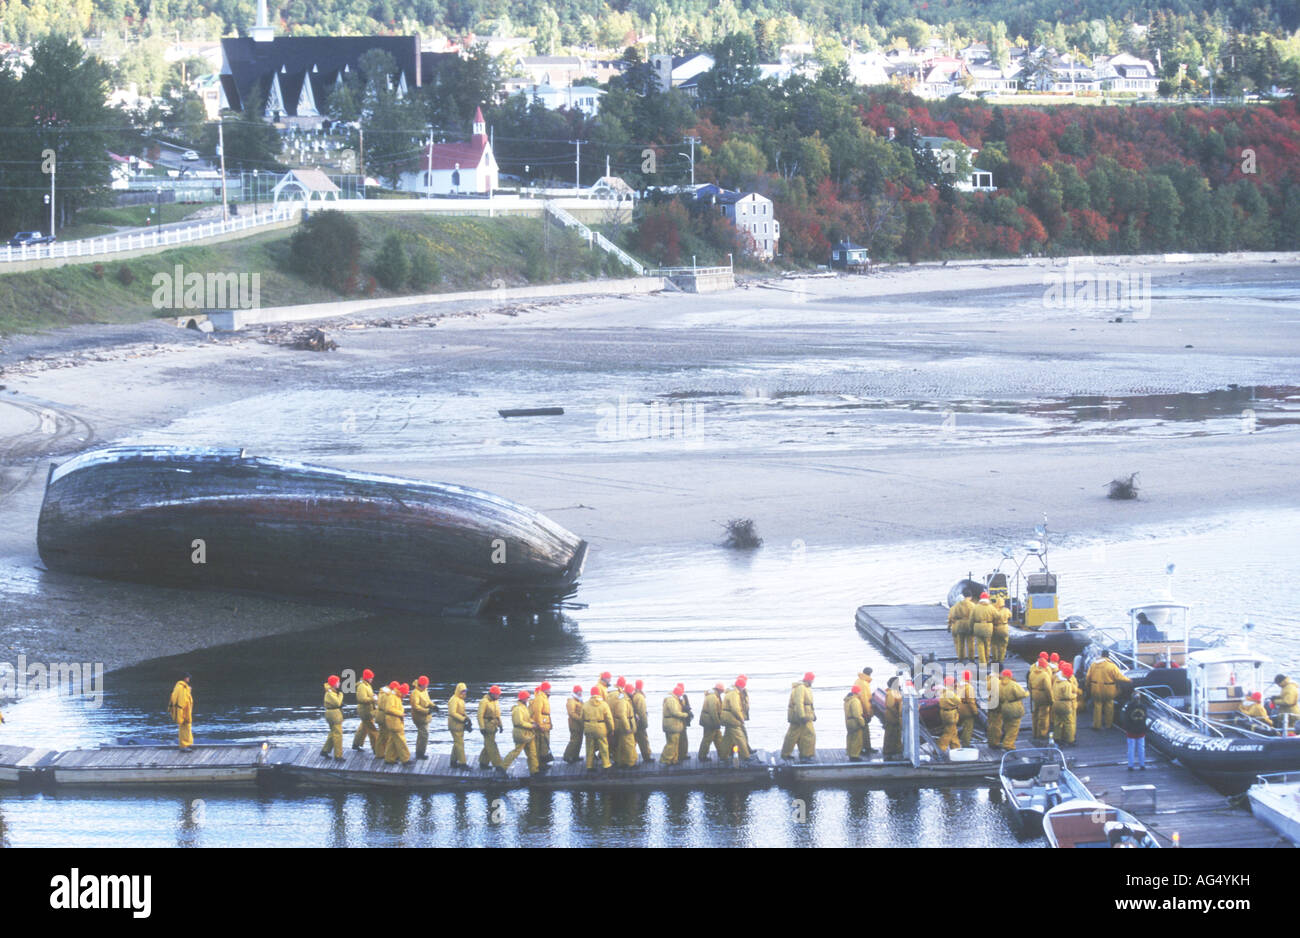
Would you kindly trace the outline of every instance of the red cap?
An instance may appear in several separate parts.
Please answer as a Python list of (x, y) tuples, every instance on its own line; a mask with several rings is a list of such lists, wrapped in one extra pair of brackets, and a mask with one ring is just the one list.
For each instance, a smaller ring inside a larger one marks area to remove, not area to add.
[(1039, 654), (1039, 660), (1048, 660), (1048, 653), (1045, 651), (1041, 651)]
[(336, 675), (330, 675), (327, 679), (327, 683), (332, 687), (337, 687), (341, 679)]
[(803, 678), (803, 682), (812, 683), (815, 678), (813, 672), (806, 672)]
[(526, 700), (529, 696), (529, 692), (525, 690), (520, 690), (517, 695), (518, 699), (521, 701)]
[(969, 681), (971, 678), (971, 672), (968, 670), (964, 670), (962, 676), (964, 681)]
[(990, 594), (986, 591), (981, 593), (979, 599), (990, 599)]
[(1058, 653), (1053, 652), (1050, 656), (1050, 661), (1055, 662), (1060, 662), (1060, 657)]
[(429, 680), (427, 676), (421, 675), (417, 680), (417, 684), (421, 687), (427, 687), (429, 684)]
[(402, 683), (400, 686), (400, 692), (403, 697), (409, 695), (410, 688), (408, 684)]
[(600, 680), (608, 682), (611, 678), (611, 673), (607, 671), (606, 672), (602, 672), (600, 676)]
[(944, 679), (944, 685), (955, 685), (955, 679), (951, 676), (946, 676)]
[(1253, 692), (1250, 698), (1257, 702), (1262, 701), (1262, 692)]
[(373, 680), (374, 676), (374, 672), (368, 668), (365, 668), (362, 673), (362, 678), (367, 681)]
[(388, 686), (390, 690), (400, 690), (400, 683), (394, 680)]
[(493, 695), (500, 695), (501, 691), (499, 685), (492, 685), (489, 689), (489, 693)]
[(617, 687), (621, 688), (625, 686), (626, 682), (626, 678), (620, 675), (615, 683)]
[(725, 686), (723, 682), (716, 682), (713, 689), (721, 691), (725, 690)]
[(583, 690), (581, 685), (574, 685), (573, 690), (573, 694), (580, 696), (582, 695)]
[(1001, 673), (1001, 677), (1009, 678), (1013, 676), (1011, 669), (1004, 669)]
[(851, 694), (861, 694), (861, 688), (855, 684), (850, 691)]
[(552, 686), (549, 682), (545, 681), (539, 686), (538, 690), (544, 693), (548, 693), (552, 690)]
[(683, 695), (685, 692), (684, 684), (679, 683), (674, 687), (673, 694), (679, 696)]
[(642, 679), (637, 679), (635, 682), (635, 688), (639, 690), (644, 689), (644, 684)]
[(604, 691), (602, 686), (598, 684), (598, 685), (592, 687), (591, 692), (591, 696), (604, 696)]
[(735, 686), (739, 688), (745, 688), (747, 684), (747, 679), (745, 675), (741, 675), (736, 678)]
[(1066, 677), (1071, 677), (1073, 674), (1073, 667), (1068, 663), (1062, 663), (1060, 667), (1060, 672)]

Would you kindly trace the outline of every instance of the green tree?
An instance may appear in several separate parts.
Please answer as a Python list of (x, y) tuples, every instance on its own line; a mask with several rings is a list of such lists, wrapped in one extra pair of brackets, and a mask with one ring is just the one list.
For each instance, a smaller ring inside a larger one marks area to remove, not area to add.
[(381, 284), (390, 291), (398, 291), (407, 281), (411, 272), (411, 265), (399, 234), (394, 231), (385, 237), (374, 263), (374, 274)]

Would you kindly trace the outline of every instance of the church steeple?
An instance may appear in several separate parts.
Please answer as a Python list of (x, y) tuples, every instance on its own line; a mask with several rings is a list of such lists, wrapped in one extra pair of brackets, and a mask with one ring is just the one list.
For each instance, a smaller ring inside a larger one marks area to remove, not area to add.
[(258, 42), (267, 42), (274, 39), (274, 30), (268, 23), (267, 0), (258, 0), (258, 8), (256, 24), (250, 32), (252, 39)]
[(472, 135), (477, 136), (486, 136), (486, 123), (481, 111), (481, 107), (476, 107), (476, 111), (474, 117), (472, 127)]

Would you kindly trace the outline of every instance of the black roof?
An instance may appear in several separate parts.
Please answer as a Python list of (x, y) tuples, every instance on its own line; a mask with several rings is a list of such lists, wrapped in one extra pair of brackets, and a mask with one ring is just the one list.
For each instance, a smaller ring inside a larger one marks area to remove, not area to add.
[(221, 79), (227, 100), (233, 109), (244, 110), (247, 96), (260, 85), (267, 91), (278, 73), (287, 115), (295, 114), (302, 83), (309, 74), (318, 108), (324, 108), (321, 93), (332, 86), (338, 74), (346, 67), (356, 73), (362, 55), (374, 49), (381, 49), (392, 55), (410, 88), (421, 85), (421, 55), (417, 36), (390, 36), (302, 37), (290, 36), (260, 42), (248, 37), (222, 38), (224, 64)]

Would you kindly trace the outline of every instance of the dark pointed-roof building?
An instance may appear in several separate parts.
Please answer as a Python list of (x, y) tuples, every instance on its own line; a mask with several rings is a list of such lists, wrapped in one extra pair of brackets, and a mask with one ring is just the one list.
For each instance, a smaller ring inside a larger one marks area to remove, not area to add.
[[(267, 120), (314, 126), (324, 117), (329, 94), (359, 69), (360, 58), (375, 48), (389, 53), (397, 63), (396, 92), (401, 97), (422, 84), (419, 38), (414, 36), (277, 37), (268, 22), (266, 0), (259, 0), (257, 22), (248, 36), (222, 39), (221, 108), (242, 111), (251, 103), (260, 109)], [(253, 100), (260, 94), (265, 96), (264, 101)]]

